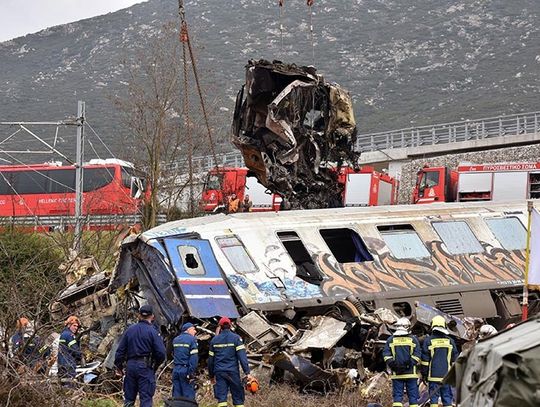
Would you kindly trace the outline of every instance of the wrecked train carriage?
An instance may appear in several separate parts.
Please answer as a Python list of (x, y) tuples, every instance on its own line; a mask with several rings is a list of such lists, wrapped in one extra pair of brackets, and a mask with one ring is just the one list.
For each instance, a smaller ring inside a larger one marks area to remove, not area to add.
[(242, 152), (246, 165), (256, 176), (260, 183), (273, 192), (280, 194), (292, 208), (324, 208), (339, 200), (342, 192), (335, 173), (328, 166), (329, 162), (340, 167), (343, 162), (355, 167), (359, 155), (353, 151), (357, 133), (351, 96), (337, 84), (327, 82), (313, 67), (303, 67), (278, 61), (251, 60), (246, 67), (246, 80), (238, 94), (233, 119), (231, 141)]
[(251, 311), (262, 311), (272, 323), (288, 321), (297, 326), (301, 325), (303, 316), (324, 314), (337, 308), (346, 318), (358, 311), (372, 311), (383, 306), (403, 315), (413, 317), (416, 300), (453, 315), (498, 318), (499, 324), (520, 314), (519, 301), (523, 279), (526, 205), (521, 203), (432, 204), (429, 208), (414, 206), (329, 209), (270, 213), (243, 213), (182, 220), (161, 225), (125, 242), (112, 287), (120, 287), (136, 276), (146, 297), (158, 312), (158, 318), (162, 324), (176, 325), (186, 316), (202, 319), (223, 315), (235, 318)]

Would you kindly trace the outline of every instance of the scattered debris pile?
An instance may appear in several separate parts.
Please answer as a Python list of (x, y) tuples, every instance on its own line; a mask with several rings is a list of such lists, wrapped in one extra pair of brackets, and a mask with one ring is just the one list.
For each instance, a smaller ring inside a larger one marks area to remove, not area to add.
[(256, 176), (261, 183), (274, 193), (279, 193), (294, 208), (325, 208), (341, 200), (341, 191), (337, 182), (337, 174), (330, 167), (345, 163), (355, 166), (359, 155), (353, 151), (357, 133), (351, 97), (347, 92), (336, 84), (330, 84), (312, 67), (300, 67), (283, 63), (279, 61), (250, 60), (246, 68), (246, 82), (238, 93), (232, 127), (232, 141), (242, 152), (246, 165)]
[[(401, 315), (392, 310), (381, 308), (369, 311), (356, 307), (353, 300), (345, 299), (329, 307), (325, 307), (318, 313), (288, 319), (285, 315), (266, 316), (262, 312), (253, 310), (241, 316), (236, 321), (237, 330), (244, 337), (249, 359), (255, 373), (261, 381), (294, 383), (302, 390), (323, 393), (337, 389), (361, 387), (366, 395), (375, 394), (388, 379), (384, 373), (385, 367), (381, 354), (385, 341), (393, 333), (393, 325)], [(72, 260), (71, 265), (64, 267), (69, 276), (77, 275), (80, 279), (68, 285), (51, 307), (52, 315), (63, 319), (67, 313), (78, 314), (85, 327), (83, 345), (86, 349), (86, 363), (92, 360), (101, 362), (102, 378), (107, 370), (113, 368), (112, 359), (118, 341), (126, 325), (135, 321), (135, 311), (144, 300), (139, 291), (141, 287), (130, 281), (121, 286), (114, 286), (109, 274), (100, 270), (92, 259)], [(451, 333), (459, 343), (463, 344), (474, 339), (481, 321), (468, 318), (461, 319), (443, 312), (427, 304), (417, 303), (413, 311), (414, 333), (421, 337), (428, 332), (431, 320), (436, 315), (444, 315)], [(209, 319), (191, 319), (200, 327), (198, 336), (201, 352), (204, 360), (204, 351), (213, 335), (217, 320)], [(177, 324), (158, 312), (159, 328), (165, 340), (170, 342), (177, 333)], [(97, 365), (89, 365), (94, 378)], [(154, 298), (158, 303), (155, 309), (160, 310), (164, 305)]]

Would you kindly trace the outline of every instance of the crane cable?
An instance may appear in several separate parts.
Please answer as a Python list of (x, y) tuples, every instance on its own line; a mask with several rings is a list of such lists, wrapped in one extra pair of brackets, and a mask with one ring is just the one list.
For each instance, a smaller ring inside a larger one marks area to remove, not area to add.
[(196, 62), (191, 44), (188, 28), (185, 16), (184, 4), (183, 0), (178, 0), (180, 21), (180, 34), (179, 38), (183, 49), (183, 68), (184, 90), (184, 114), (187, 131), (189, 171), (190, 197), (190, 211), (192, 216), (194, 214), (193, 201), (193, 144), (189, 111), (188, 78), (187, 57), (187, 53), (189, 53), (194, 78), (196, 83), (196, 87), (205, 123), (211, 152), (215, 165), (219, 169), (212, 132), (209, 123), (208, 116), (200, 84)]
[[(310, 37), (312, 52), (312, 64), (315, 65), (315, 42), (314, 38), (313, 17), (313, 10), (314, 0), (306, 0), (306, 4), (308, 7), (308, 17), (309, 21)], [(283, 10), (285, 0), (278, 0), (279, 12), (279, 18), (280, 36), (281, 48), (280, 50), (283, 54), (283, 31), (284, 33), (283, 18), (284, 13)]]
[(283, 10), (284, 0), (278, 0), (279, 12), (279, 18), (280, 38), (280, 53), (283, 54), (283, 33), (284, 29), (283, 22)]
[(312, 63), (314, 67), (315, 65), (315, 46), (314, 39), (313, 18), (313, 8), (314, 0), (307, 0), (306, 3), (309, 9), (308, 10), (309, 19), (310, 31), (311, 44), (312, 52)]

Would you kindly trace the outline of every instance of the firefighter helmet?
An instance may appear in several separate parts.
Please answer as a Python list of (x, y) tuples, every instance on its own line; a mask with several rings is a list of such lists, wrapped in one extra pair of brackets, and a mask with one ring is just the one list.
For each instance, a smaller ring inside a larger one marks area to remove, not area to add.
[(70, 326), (76, 324), (80, 326), (80, 322), (77, 316), (72, 315), (67, 318), (65, 322), (65, 326), (69, 327)]
[(408, 335), (410, 331), (411, 325), (411, 323), (409, 319), (405, 317), (403, 317), (398, 319), (396, 323), (394, 325), (395, 330), (396, 328), (395, 335), (399, 336), (404, 335)]
[(245, 390), (253, 394), (257, 393), (259, 389), (259, 384), (258, 380), (255, 377), (251, 376), (247, 376), (244, 380), (244, 384)]
[(25, 328), (29, 325), (30, 322), (26, 317), (22, 317), (18, 319), (16, 325), (17, 330), (21, 330)]
[(433, 318), (431, 322), (431, 327), (432, 331), (438, 331), (444, 334), (448, 334), (447, 325), (445, 318), (439, 315), (438, 315), (434, 317)]
[(479, 338), (482, 339), (492, 336), (498, 333), (497, 329), (491, 325), (487, 324), (486, 324), (482, 326), (479, 331)]

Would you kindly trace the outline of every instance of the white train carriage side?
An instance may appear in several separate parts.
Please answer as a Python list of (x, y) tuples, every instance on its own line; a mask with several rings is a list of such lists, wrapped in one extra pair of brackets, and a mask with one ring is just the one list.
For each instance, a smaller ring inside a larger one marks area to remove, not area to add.
[(347, 298), (357, 306), (368, 309), (386, 307), (407, 315), (414, 313), (414, 301), (426, 303), (456, 316), (474, 316), (506, 320), (519, 316), (525, 261), (527, 211), (526, 201), (512, 203), (461, 203), (370, 207), (216, 215), (172, 222), (159, 226), (125, 242), (114, 283), (118, 286), (136, 276), (149, 301), (160, 311), (161, 317), (174, 324), (183, 316), (206, 318), (221, 315), (236, 317), (251, 310), (262, 310), (271, 318), (295, 318), (301, 315), (316, 313)]

